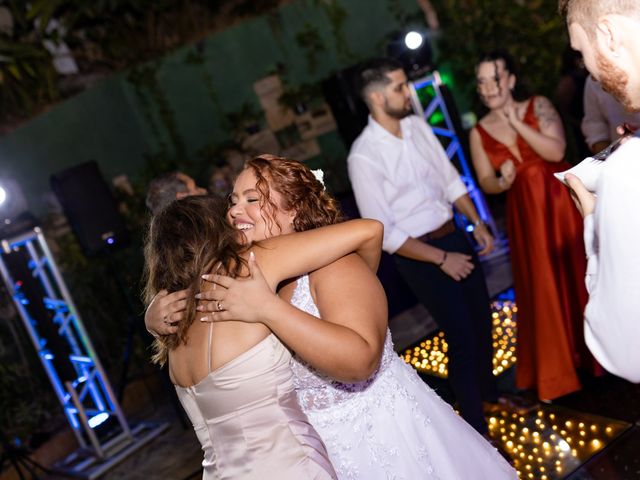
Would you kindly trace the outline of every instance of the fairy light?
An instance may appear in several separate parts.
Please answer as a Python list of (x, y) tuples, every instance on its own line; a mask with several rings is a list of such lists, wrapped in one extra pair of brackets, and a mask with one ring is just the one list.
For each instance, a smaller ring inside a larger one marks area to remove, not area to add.
[[(501, 442), (503, 448), (510, 456), (520, 479), (560, 480), (606, 446), (615, 438), (628, 428), (629, 424), (544, 404), (537, 410), (522, 414), (500, 407), (492, 408), (487, 417), (489, 433), (492, 439)], [(498, 376), (517, 362), (515, 350), (516, 342), (517, 307), (514, 302), (505, 301), (492, 303), (493, 374)], [(448, 347), (444, 334), (440, 332), (405, 351), (401, 358), (420, 372), (444, 378), (448, 377)]]
[[(516, 351), (516, 341), (517, 307), (515, 303), (510, 301), (494, 301), (492, 305), (492, 331), (493, 355), (493, 374), (497, 376), (511, 367), (517, 362)], [(448, 378), (448, 346), (443, 331), (424, 340), (414, 347), (406, 349), (402, 357), (405, 362), (413, 366), (418, 372), (432, 375), (442, 378)]]
[(630, 426), (621, 422), (568, 410), (556, 406), (544, 405), (538, 409), (521, 416), (505, 409), (492, 409), (487, 419), (489, 434), (493, 439), (501, 442), (505, 451), (511, 458), (520, 478), (528, 478), (552, 480), (559, 480), (565, 477), (568, 472), (573, 471), (593, 455), (603, 449), (613, 439)]

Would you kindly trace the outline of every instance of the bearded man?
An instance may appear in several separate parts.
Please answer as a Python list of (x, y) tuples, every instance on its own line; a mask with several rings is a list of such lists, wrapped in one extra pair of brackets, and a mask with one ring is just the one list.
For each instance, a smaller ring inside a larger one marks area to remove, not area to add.
[[(588, 262), (586, 281), (590, 296), (585, 312), (585, 340), (596, 359), (609, 371), (632, 382), (640, 382), (640, 269), (640, 224), (634, 216), (634, 208), (640, 204), (640, 139), (637, 132), (606, 158), (602, 166), (595, 192), (589, 192), (577, 177), (567, 175), (567, 180), (574, 193), (576, 203), (584, 217), (584, 233)], [(640, 2), (636, 0), (560, 0), (559, 11), (566, 18), (572, 47), (582, 53), (585, 65), (593, 77), (630, 112), (640, 112)]]
[(425, 120), (412, 114), (407, 78), (400, 63), (390, 59), (376, 59), (364, 65), (359, 72), (360, 93), (370, 111), (368, 124), (352, 146), (348, 159), (349, 176), (361, 216), (380, 220), (385, 226), (383, 249), (393, 255), (398, 270), (419, 300), (429, 311), (444, 332), (449, 346), (449, 381), (464, 419), (482, 434), (487, 434), (487, 426), (483, 416), (482, 400), (496, 402), (497, 396), (492, 366), (491, 311), (485, 280), (476, 253), (463, 232), (456, 228), (453, 218), (453, 205), (475, 226), (473, 233), (484, 255), (493, 249), (493, 238), (478, 214), (459, 175)]

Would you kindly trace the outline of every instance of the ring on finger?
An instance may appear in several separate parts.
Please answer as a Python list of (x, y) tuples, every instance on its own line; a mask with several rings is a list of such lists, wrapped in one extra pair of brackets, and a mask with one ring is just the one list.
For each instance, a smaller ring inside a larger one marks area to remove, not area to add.
[(223, 310), (223, 306), (220, 300), (219, 302), (218, 300), (217, 305), (217, 311), (219, 311), (219, 312)]

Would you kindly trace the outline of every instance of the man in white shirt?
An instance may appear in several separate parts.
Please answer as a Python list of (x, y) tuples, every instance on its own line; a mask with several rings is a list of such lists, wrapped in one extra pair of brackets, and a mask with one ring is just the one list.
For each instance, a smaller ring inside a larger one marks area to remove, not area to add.
[[(576, 202), (585, 219), (585, 239), (588, 261), (586, 281), (590, 296), (585, 312), (585, 336), (587, 344), (598, 361), (609, 371), (632, 382), (640, 382), (640, 224), (634, 215), (634, 207), (640, 204), (640, 138), (637, 134), (628, 140), (605, 160), (596, 188), (595, 196), (586, 190), (580, 180), (574, 176), (568, 177), (568, 181), (577, 198)], [(640, 3), (636, 0), (559, 0), (559, 11), (566, 16), (572, 47), (582, 52), (586, 68), (628, 111), (640, 111)]]
[(627, 112), (619, 102), (610, 94), (602, 89), (601, 84), (590, 75), (586, 81), (584, 91), (584, 116), (581, 122), (581, 128), (587, 144), (592, 153), (598, 153), (619, 137), (615, 127), (625, 124), (640, 126), (640, 112)]
[(449, 160), (438, 140), (424, 120), (411, 114), (410, 96), (406, 76), (400, 63), (389, 59), (380, 59), (368, 63), (359, 71), (360, 91), (371, 112), (368, 124), (352, 146), (348, 159), (349, 176), (361, 216), (380, 220), (385, 226), (383, 249), (394, 256), (398, 270), (419, 300), (425, 305), (444, 332), (449, 346), (449, 380), (464, 418), (481, 433), (486, 434), (487, 429), (482, 410), (482, 400), (496, 401), (495, 379), (492, 374), (492, 352), (490, 303), (482, 271), (476, 255), (463, 232), (457, 230), (453, 221), (452, 204), (474, 224), (474, 236), (481, 248), (481, 255), (493, 249), (493, 238), (479, 216), (458, 173)]

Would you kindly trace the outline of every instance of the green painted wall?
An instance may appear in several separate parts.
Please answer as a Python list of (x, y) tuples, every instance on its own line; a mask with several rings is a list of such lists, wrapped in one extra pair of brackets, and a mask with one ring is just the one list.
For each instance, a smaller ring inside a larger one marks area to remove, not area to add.
[[(11, 176), (21, 184), (34, 212), (39, 215), (46, 211), (44, 197), (49, 189), (49, 176), (62, 169), (89, 160), (97, 160), (107, 180), (122, 173), (134, 178), (145, 168), (146, 156), (166, 152), (177, 155), (180, 143), (184, 145), (186, 159), (194, 160), (197, 152), (205, 146), (223, 142), (230, 137), (224, 118), (225, 114), (238, 111), (245, 102), (250, 102), (259, 111), (259, 103), (252, 87), (255, 81), (274, 71), (279, 63), (286, 65), (286, 79), (291, 85), (319, 82), (336, 70), (370, 57), (382, 54), (386, 38), (399, 25), (388, 7), (397, 3), (407, 12), (416, 12), (416, 0), (343, 0), (338, 2), (347, 12), (341, 29), (334, 33), (323, 1), (302, 0), (282, 7), (272, 14), (245, 21), (208, 38), (199, 45), (185, 47), (145, 66), (155, 69), (155, 90), (142, 86), (142, 99), (125, 72), (109, 77), (90, 89), (60, 104), (0, 140), (0, 176)], [(315, 167), (330, 164), (344, 171), (345, 150), (336, 133), (332, 132), (319, 139), (323, 155), (308, 162)], [(307, 51), (296, 42), (296, 35), (308, 25), (313, 26), (326, 48), (318, 53), (315, 71), (309, 66)]]

